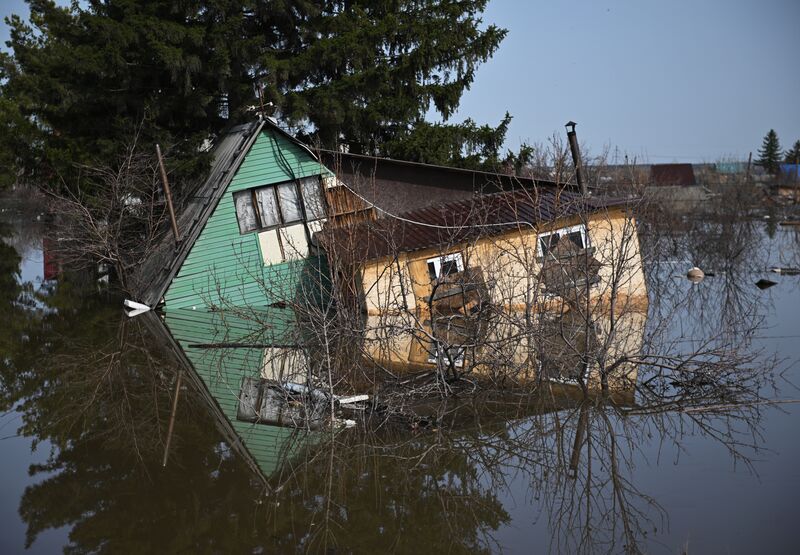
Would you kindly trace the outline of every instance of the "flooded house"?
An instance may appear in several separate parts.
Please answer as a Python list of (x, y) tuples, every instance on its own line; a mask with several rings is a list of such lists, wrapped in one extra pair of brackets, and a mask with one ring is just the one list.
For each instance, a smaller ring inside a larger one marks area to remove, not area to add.
[(322, 240), (332, 258), (349, 269), (364, 311), (370, 315), (404, 312), (429, 312), (444, 308), (455, 308), (466, 313), (477, 310), (484, 302), (511, 311), (532, 309), (538, 313), (558, 306), (557, 299), (574, 298), (578, 292), (585, 291), (594, 302), (646, 307), (647, 298), (635, 224), (628, 200), (583, 196), (572, 190), (544, 186), (496, 193), (407, 212), (402, 215), (324, 232)]
[(148, 307), (168, 310), (184, 308), (264, 307), (293, 300), (299, 295), (322, 296), (327, 286), (326, 258), (315, 237), (325, 224), (332, 228), (377, 220), (390, 213), (428, 205), (447, 199), (465, 199), (481, 193), (535, 185), (532, 179), (330, 151), (315, 152), (267, 118), (233, 128), (219, 138), (212, 153), (213, 162), (207, 178), (176, 211), (179, 240), (167, 235), (134, 276), (138, 291), (134, 301)]
[[(322, 232), (322, 242), (338, 272), (353, 279), (341, 281), (366, 316), (364, 354), (378, 365), (402, 373), (445, 369), (453, 375), (498, 376), (519, 383), (542, 378), (574, 386), (581, 381), (600, 386), (600, 372), (593, 362), (599, 349), (612, 358), (621, 352), (635, 352), (641, 343), (648, 301), (635, 222), (629, 200), (586, 196), (565, 188), (544, 186), (493, 193), (407, 212), (396, 216)], [(620, 365), (610, 379), (622, 390), (636, 382), (636, 365)]]
[[(313, 151), (268, 119), (233, 128), (218, 141), (210, 175), (178, 213), (179, 241), (168, 235), (139, 272), (142, 285), (136, 301), (160, 310), (170, 329), (214, 330), (225, 322), (249, 337), (259, 329), (295, 327), (291, 345), (284, 339), (221, 341), (258, 376), (248, 381), (240, 375), (224, 387), (238, 399), (250, 399), (259, 405), (270, 398), (272, 385), (292, 381), (304, 385), (309, 377), (310, 362), (298, 326), (313, 328), (315, 323), (287, 308), (315, 306), (334, 295), (337, 309), (354, 309), (369, 320), (394, 315), (411, 334), (406, 345), (396, 349), (392, 339), (371, 352), (376, 336), (367, 324), (363, 339), (373, 361), (425, 370), (447, 363), (454, 373), (468, 367), (487, 375), (498, 367), (484, 355), (502, 343), (517, 378), (528, 381), (543, 375), (567, 383), (586, 376), (592, 347), (609, 335), (599, 322), (612, 310), (617, 327), (623, 313), (642, 313), (648, 304), (631, 200), (581, 194), (573, 186), (503, 174), (438, 166), (342, 152)], [(525, 344), (510, 342), (522, 317), (542, 331), (549, 329), (556, 344), (566, 326), (582, 338), (583, 351), (548, 356), (540, 338)], [(236, 418), (314, 428), (314, 415), (287, 414), (273, 411), (269, 402), (264, 409), (236, 409)], [(586, 310), (604, 314), (589, 325)]]
[(323, 270), (324, 259), (314, 241), (314, 235), (322, 226), (327, 216), (324, 187), (335, 188), (335, 182), (322, 182), (331, 175), (309, 148), (268, 119), (232, 128), (219, 139), (213, 151), (212, 167), (208, 177), (179, 212), (177, 226), (180, 236), (177, 242), (170, 236), (166, 237), (138, 272), (139, 292), (134, 300), (151, 308), (160, 307), (166, 309), (236, 306), (264, 307), (289, 296), (306, 282), (317, 283)]

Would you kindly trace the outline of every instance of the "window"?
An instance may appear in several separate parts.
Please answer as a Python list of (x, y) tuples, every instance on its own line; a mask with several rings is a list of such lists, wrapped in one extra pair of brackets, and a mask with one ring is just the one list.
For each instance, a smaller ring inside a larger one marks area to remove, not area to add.
[(325, 218), (325, 205), (318, 177), (314, 176), (315, 177), (300, 179), (301, 192), (308, 220), (315, 220)]
[(325, 218), (325, 205), (319, 175), (299, 180), (237, 192), (233, 196), (240, 233), (245, 233), (287, 225), (302, 221), (309, 222)]
[(588, 239), (585, 226), (583, 224), (564, 228), (551, 232), (539, 234), (538, 239), (538, 256), (543, 257), (549, 254), (555, 250), (560, 241), (569, 241), (576, 247), (581, 250), (588, 247)]
[(240, 191), (233, 194), (234, 205), (241, 235), (258, 231), (258, 243), (264, 265), (269, 265), (307, 257), (316, 246), (313, 241), (313, 234), (320, 230), (326, 216), (326, 204), (319, 175), (292, 181)]
[(279, 211), (273, 187), (267, 187), (255, 191), (259, 211), (261, 218), (261, 227), (271, 227), (280, 224), (280, 218)]
[(427, 264), (429, 275), (432, 280), (440, 279), (444, 276), (450, 275), (464, 271), (463, 259), (461, 253), (455, 253), (439, 257), (428, 259)]
[(256, 230), (260, 227), (255, 209), (252, 200), (252, 193), (249, 191), (234, 193), (234, 200), (240, 231), (241, 234)]
[(434, 364), (440, 362), (445, 365), (453, 364), (453, 366), (459, 368), (463, 367), (465, 354), (465, 348), (460, 346), (452, 346), (446, 349), (444, 345), (437, 341), (435, 344), (435, 352), (429, 353), (428, 362)]
[(285, 183), (277, 186), (277, 189), (283, 223), (292, 223), (302, 219), (302, 212), (297, 187), (295, 183)]

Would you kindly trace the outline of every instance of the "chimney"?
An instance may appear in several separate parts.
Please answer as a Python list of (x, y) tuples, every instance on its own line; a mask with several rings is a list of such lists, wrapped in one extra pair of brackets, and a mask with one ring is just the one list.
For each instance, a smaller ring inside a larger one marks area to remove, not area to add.
[(579, 148), (575, 128), (577, 124), (572, 121), (570, 121), (564, 125), (567, 129), (567, 135), (570, 147), (575, 170), (577, 183), (581, 189), (581, 191), (584, 195), (588, 195), (588, 189), (584, 177)]

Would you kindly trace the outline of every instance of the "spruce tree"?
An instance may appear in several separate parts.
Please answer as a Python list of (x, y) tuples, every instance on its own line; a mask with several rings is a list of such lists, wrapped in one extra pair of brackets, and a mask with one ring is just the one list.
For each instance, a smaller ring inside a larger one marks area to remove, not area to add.
[(782, 153), (778, 137), (774, 129), (770, 129), (764, 138), (761, 147), (758, 152), (759, 156), (757, 163), (763, 167), (767, 172), (774, 175), (778, 173)]
[[(456, 110), (463, 92), (472, 84), (477, 67), (494, 53), (507, 31), (482, 23), (480, 15), (489, 0), (363, 0), (275, 2), (268, 0), (89, 0), (61, 8), (51, 0), (27, 0), (31, 11), (30, 23), (15, 16), (9, 18), (11, 55), (0, 58), (0, 124), (20, 131), (0, 137), (0, 161), (13, 161), (12, 173), (23, 167), (28, 178), (43, 183), (67, 176), (80, 164), (104, 165), (125, 151), (133, 135), (150, 148), (156, 141), (169, 148), (171, 165), (187, 176), (200, 174), (208, 161), (197, 153), (202, 142), (231, 123), (253, 118), (247, 107), (260, 104), (252, 91), (263, 87), (263, 101), (274, 103), (276, 116), (308, 140), (329, 148), (346, 141), (354, 152), (387, 153), (403, 140), (418, 141), (426, 135), (425, 116), (432, 108), (447, 120)], [(475, 150), (490, 160), (504, 126), (494, 129), (468, 122), (458, 125), (440, 124), (439, 129), (461, 140), (462, 151)], [(434, 159), (448, 163), (471, 163), (472, 153)]]
[(785, 153), (784, 162), (792, 164), (800, 164), (800, 139), (794, 143), (792, 148)]
[[(482, 29), (481, 14), (489, 0), (330, 0), (309, 4), (299, 4), (290, 19), (283, 21), (262, 21), (262, 28), (288, 38), (278, 45), (265, 43), (259, 71), (272, 100), (289, 123), (309, 126), (309, 131), (323, 146), (330, 147), (341, 141), (348, 143), (352, 152), (386, 153), (387, 143), (395, 144), (403, 136), (418, 140), (414, 133), (432, 107), (446, 120), (456, 111), (463, 93), (473, 82), (477, 67), (492, 55), (506, 34), (505, 30), (489, 25)], [(464, 129), (454, 129), (452, 133), (459, 134)]]
[(227, 123), (220, 116), (220, 99), (227, 94), (229, 101), (240, 101), (245, 89), (240, 81), (246, 78), (249, 69), (235, 51), (240, 42), (240, 30), (230, 22), (242, 17), (240, 2), (174, 2), (170, 0), (94, 0), (61, 8), (50, 0), (28, 0), (31, 14), (29, 23), (14, 15), (8, 20), (13, 57), (5, 57), (2, 69), (3, 85), (0, 94), (16, 108), (8, 112), (35, 123), (37, 140), (6, 138), (7, 144), (40, 182), (71, 175), (78, 164), (105, 164), (124, 151), (134, 136), (151, 148), (156, 141), (172, 148), (170, 153), (186, 174), (195, 173), (205, 161), (197, 155), (197, 146)]

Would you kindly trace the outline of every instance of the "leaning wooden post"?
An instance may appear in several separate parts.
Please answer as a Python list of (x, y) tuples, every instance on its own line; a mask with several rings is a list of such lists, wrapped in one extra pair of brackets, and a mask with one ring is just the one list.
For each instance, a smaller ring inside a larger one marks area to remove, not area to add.
[(748, 158), (745, 177), (745, 183), (749, 183), (750, 182), (751, 172), (752, 156), (752, 152), (750, 152)]
[(176, 416), (178, 402), (182, 378), (183, 370), (180, 369), (176, 381), (176, 385), (172, 405), (170, 418), (162, 463), (162, 467), (166, 467)]
[(176, 244), (179, 244), (181, 240), (180, 237), (169, 185), (161, 151), (160, 146), (156, 143), (156, 149), (162, 180), (165, 195), (169, 211), (171, 222), (173, 232)]

